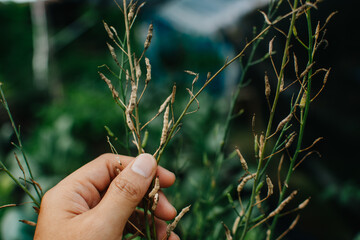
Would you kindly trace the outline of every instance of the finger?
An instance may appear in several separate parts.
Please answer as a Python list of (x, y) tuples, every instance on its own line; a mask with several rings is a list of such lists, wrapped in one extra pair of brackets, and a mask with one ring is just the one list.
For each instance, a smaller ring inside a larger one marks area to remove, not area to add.
[[(80, 168), (63, 180), (70, 182), (74, 182), (74, 180), (88, 181), (94, 185), (98, 190), (100, 192), (104, 191), (109, 185), (111, 181), (115, 178), (118, 173), (118, 170), (123, 170), (130, 163), (135, 159), (132, 157), (107, 153), (102, 155)], [(175, 175), (168, 170), (158, 165), (157, 176), (159, 176), (160, 184), (161, 187), (164, 188), (171, 186), (175, 180)]]
[(172, 186), (174, 183), (176, 179), (175, 174), (168, 170), (160, 166), (158, 166), (157, 173), (157, 175), (159, 178), (160, 187), (162, 188), (166, 188)]
[[(101, 199), (101, 193), (107, 189), (111, 182), (117, 175), (119, 171), (124, 169), (130, 163), (135, 159), (133, 157), (111, 154), (104, 154), (80, 168), (60, 182), (57, 186), (56, 194), (58, 195), (62, 192), (67, 195), (71, 192), (73, 192), (80, 196), (86, 203), (86, 209), (90, 209), (96, 206)], [(171, 172), (159, 166), (157, 170), (157, 174), (159, 177), (161, 187), (168, 187), (172, 185), (175, 180), (175, 175)], [(66, 198), (70, 200), (74, 198)], [(57, 198), (60, 200), (63, 198)]]
[(124, 169), (111, 183), (106, 193), (101, 201), (92, 211), (98, 217), (109, 224), (109, 228), (117, 228), (123, 230), (128, 219), (131, 215), (146, 193), (156, 172), (157, 164), (153, 156), (149, 154), (141, 154)]
[(158, 192), (159, 196), (159, 200), (156, 208), (154, 213), (157, 218), (167, 221), (174, 219), (176, 216), (177, 212), (175, 208), (173, 206), (168, 200), (165, 195), (162, 191), (160, 191)]

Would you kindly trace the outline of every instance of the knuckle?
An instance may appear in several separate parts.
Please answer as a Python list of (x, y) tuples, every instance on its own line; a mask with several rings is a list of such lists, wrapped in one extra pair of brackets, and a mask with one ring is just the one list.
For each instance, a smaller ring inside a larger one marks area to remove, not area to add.
[(119, 194), (123, 195), (122, 196), (128, 200), (133, 201), (135, 201), (142, 198), (141, 192), (142, 193), (140, 186), (137, 185), (124, 178), (119, 177), (121, 178), (116, 179), (114, 185)]
[(114, 154), (110, 153), (103, 153), (105, 154), (101, 154), (98, 158), (104, 159), (107, 160), (111, 160), (114, 156)]

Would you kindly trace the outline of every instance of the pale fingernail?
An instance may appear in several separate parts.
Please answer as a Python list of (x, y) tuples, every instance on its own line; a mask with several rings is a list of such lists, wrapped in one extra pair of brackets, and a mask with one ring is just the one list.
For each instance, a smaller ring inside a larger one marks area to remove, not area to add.
[(140, 154), (135, 160), (135, 161), (131, 167), (132, 171), (133, 171), (141, 175), (146, 178), (150, 177), (153, 170), (156, 166), (156, 162), (153, 156), (149, 154)]

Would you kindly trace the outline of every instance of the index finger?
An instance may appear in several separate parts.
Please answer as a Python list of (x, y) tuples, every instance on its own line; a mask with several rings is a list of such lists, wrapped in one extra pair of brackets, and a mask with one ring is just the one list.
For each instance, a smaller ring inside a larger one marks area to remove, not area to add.
[[(87, 182), (94, 186), (100, 193), (106, 190), (111, 182), (121, 170), (135, 159), (132, 157), (107, 153), (100, 156), (77, 170), (62, 181), (62, 184), (66, 184), (68, 182)], [(175, 179), (175, 175), (171, 172), (164, 168), (158, 165), (157, 172), (157, 176), (159, 177), (160, 185), (163, 188), (169, 187), (174, 183)]]

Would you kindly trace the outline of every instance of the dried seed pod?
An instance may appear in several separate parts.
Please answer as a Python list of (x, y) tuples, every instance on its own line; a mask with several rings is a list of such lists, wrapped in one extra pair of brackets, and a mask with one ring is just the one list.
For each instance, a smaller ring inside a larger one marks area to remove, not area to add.
[(284, 207), (294, 198), (297, 193), (296, 189), (295, 191), (292, 192), (286, 199), (282, 201), (276, 209), (269, 214), (267, 218), (269, 218), (273, 217), (281, 212)]
[(20, 222), (24, 223), (33, 227), (36, 227), (36, 223), (31, 221), (25, 220), (19, 220)]
[(254, 148), (255, 156), (258, 157), (259, 150), (258, 135), (255, 135), (254, 138)]
[(110, 29), (114, 32), (117, 37), (118, 35), (116, 29), (112, 26), (110, 26)]
[(162, 110), (163, 112), (165, 108), (172, 98), (172, 94), (171, 93), (168, 97), (160, 107), (158, 111), (158, 114), (162, 112)]
[(265, 73), (265, 78), (264, 76), (265, 86), (265, 95), (268, 100), (271, 92), (271, 89), (268, 77), (266, 71)]
[(279, 87), (280, 92), (282, 92), (284, 88), (284, 76), (282, 76), (282, 78), (280, 80), (280, 89)]
[(100, 72), (98, 72), (98, 73), (103, 81), (105, 81), (105, 82), (108, 86), (112, 93), (113, 98), (115, 99), (119, 99), (119, 94), (115, 89), (110, 80), (106, 77), (105, 76), (105, 75)]
[(166, 141), (168, 133), (168, 129), (169, 123), (168, 125), (169, 121), (168, 122), (169, 118), (169, 106), (167, 106), (164, 114), (163, 126), (161, 138), (160, 142), (160, 146), (162, 146)]
[(136, 4), (132, 4), (129, 11), (128, 16), (128, 20), (131, 24), (131, 22), (133, 18), (134, 17)]
[(273, 189), (274, 185), (272, 184), (271, 180), (267, 175), (266, 177), (266, 181), (268, 189), (267, 196), (271, 196), (273, 193)]
[(176, 89), (176, 83), (174, 83), (172, 91), (171, 105), (173, 105), (175, 101)]
[(232, 233), (235, 235), (236, 232), (240, 221), (240, 216), (239, 216), (235, 219), (232, 229)]
[(270, 40), (269, 45), (269, 47), (268, 52), (269, 56), (272, 56), (273, 48), (273, 44), (275, 37), (274, 37)]
[(130, 79), (130, 75), (128, 69), (126, 69), (125, 74), (126, 84), (127, 86)]
[(199, 74), (196, 74), (195, 78), (193, 79), (192, 86), (194, 86), (194, 85), (197, 81), (199, 77)]
[(211, 76), (211, 72), (208, 72), (207, 75), (207, 80), (209, 80)]
[(239, 158), (243, 169), (247, 172), (248, 172), (248, 167), (247, 163), (245, 159), (238, 148), (236, 148), (236, 152)]
[(311, 198), (309, 198), (307, 199), (300, 204), (299, 203), (298, 209), (304, 209), (308, 204)]
[(323, 81), (324, 86), (327, 82), (330, 72), (331, 68), (327, 70), (323, 80)]
[(21, 171), (22, 171), (24, 178), (25, 182), (26, 180), (25, 175), (25, 171), (21, 163), (20, 164), (20, 160), (19, 160), (17, 155), (15, 151), (14, 154), (14, 156)]
[(135, 127), (131, 118), (131, 114), (127, 109), (125, 112), (126, 117), (126, 121), (127, 125), (132, 132), (135, 131)]
[(295, 132), (291, 133), (290, 137), (289, 138), (289, 139), (285, 145), (285, 148), (289, 148), (293, 142), (296, 136), (296, 134)]
[(152, 22), (149, 26), (147, 35), (144, 45), (144, 51), (146, 51), (149, 47), (150, 46), (153, 34), (153, 26)]
[(137, 92), (137, 88), (136, 84), (132, 84), (132, 90), (130, 96), (129, 104), (127, 108), (127, 111), (129, 111), (130, 115), (134, 109), (136, 105)]
[(255, 197), (256, 203), (255, 203), (258, 208), (261, 209), (261, 203), (260, 194), (257, 194)]
[(307, 95), (307, 91), (304, 91), (304, 92), (300, 101), (299, 107), (302, 109), (304, 109), (306, 104)]
[(108, 43), (106, 43), (113, 59), (119, 67), (120, 65), (120, 64), (117, 59), (116, 52), (115, 54), (115, 49)]
[(141, 68), (138, 60), (134, 57), (135, 73), (137, 82), (138, 82), (142, 74)]
[(280, 131), (291, 119), (292, 117), (292, 113), (291, 113), (279, 123), (277, 127), (276, 132)]
[(153, 211), (155, 211), (159, 200), (159, 194), (157, 193), (154, 195), (153, 202), (151, 209)]
[(298, 76), (298, 63), (297, 58), (295, 54), (296, 53), (293, 53), (294, 63), (294, 67), (297, 78)]
[(146, 71), (147, 71), (146, 74), (145, 84), (148, 84), (150, 82), (151, 78), (151, 67), (150, 60), (146, 57), (145, 56)]
[(264, 145), (265, 139), (264, 134), (263, 132), (260, 136), (259, 141), (259, 157), (262, 157), (262, 154), (264, 149)]
[(166, 233), (167, 237), (169, 237), (171, 233), (176, 227), (178, 223), (181, 219), (190, 209), (190, 205), (182, 209), (180, 213), (176, 216), (173, 222), (167, 226)]
[(264, 17), (265, 22), (269, 25), (273, 25), (272, 24), (269, 19), (265, 12), (261, 11), (260, 12)]
[(314, 61), (313, 63), (309, 64), (303, 72), (301, 73), (300, 78), (302, 78), (311, 70), (315, 63)]
[(271, 229), (268, 229), (266, 232), (266, 240), (270, 240), (271, 233)]
[(297, 215), (297, 216), (291, 224), (288, 229), (288, 230), (292, 230), (296, 225), (297, 224), (300, 217), (300, 215)]
[(150, 198), (154, 197), (156, 193), (157, 193), (160, 188), (159, 179), (157, 176), (155, 179), (154, 186), (150, 193), (148, 195), (149, 199)]
[(114, 40), (114, 35), (111, 31), (108, 25), (105, 21), (103, 21), (104, 27), (110, 39)]
[(320, 31), (320, 22), (319, 20), (315, 31), (315, 37), (314, 42), (316, 45), (319, 37)]
[(243, 178), (242, 180), (237, 187), (237, 192), (240, 193), (245, 185), (248, 181), (256, 176), (256, 173), (249, 175)]
[(222, 222), (223, 225), (225, 229), (225, 232), (226, 240), (232, 240), (233, 239), (231, 235), (231, 233), (229, 229), (226, 225), (226, 224)]
[(194, 72), (189, 70), (184, 70), (184, 72), (190, 75), (197, 76), (197, 73)]

